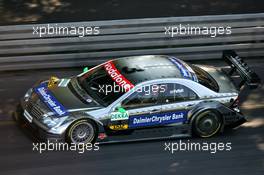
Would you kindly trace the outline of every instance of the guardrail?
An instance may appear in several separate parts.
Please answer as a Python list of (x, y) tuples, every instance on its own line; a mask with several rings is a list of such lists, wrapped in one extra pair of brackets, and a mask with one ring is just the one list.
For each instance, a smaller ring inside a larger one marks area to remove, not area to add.
[[(47, 35), (40, 37), (37, 35), (33, 35), (33, 27), (39, 27), (44, 25), (42, 24), (30, 25), (0, 26), (0, 71), (49, 68), (76, 67), (100, 63), (108, 59), (125, 56), (148, 54), (167, 54), (174, 55), (184, 60), (196, 60), (221, 59), (222, 50), (227, 49), (234, 49), (242, 56), (247, 57), (264, 56), (264, 13), (256, 14), (221, 15), (209, 16), (174, 17), (162, 18), (153, 18), (87, 22), (62, 23), (56, 24), (60, 26), (96, 26), (100, 27), (100, 34), (91, 36), (81, 37), (74, 35), (67, 36), (65, 35)], [(217, 27), (222, 26), (230, 26), (233, 34), (213, 37), (202, 35), (194, 35), (192, 34), (171, 36), (165, 34), (165, 27), (172, 26), (178, 26), (179, 24), (192, 26), (207, 27), (213, 26)]]

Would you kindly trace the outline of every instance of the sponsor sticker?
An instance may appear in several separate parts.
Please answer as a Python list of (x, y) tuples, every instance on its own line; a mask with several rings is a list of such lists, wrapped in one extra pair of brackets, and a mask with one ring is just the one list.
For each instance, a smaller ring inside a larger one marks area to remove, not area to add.
[(99, 133), (98, 135), (98, 139), (102, 140), (106, 138), (108, 136), (104, 133)]
[(124, 77), (116, 68), (112, 61), (109, 61), (104, 64), (104, 67), (106, 71), (113, 80), (120, 86), (125, 89), (126, 92), (133, 88), (134, 86), (131, 82)]
[(116, 125), (110, 125), (109, 128), (113, 130), (124, 130), (128, 129), (128, 124), (118, 124)]
[(127, 111), (123, 112), (112, 112), (110, 115), (111, 121), (127, 120), (129, 119), (129, 115)]
[(198, 80), (194, 72), (191, 68), (190, 66), (189, 66), (185, 63), (178, 59), (173, 57), (174, 58), (169, 58), (172, 63), (175, 64), (180, 71), (183, 77), (189, 79), (193, 80), (194, 81), (198, 82)]
[(170, 90), (169, 93), (172, 94), (179, 94), (184, 92), (184, 89), (172, 89), (174, 90)]
[(57, 101), (57, 100), (51, 93), (48, 89), (47, 87), (47, 83), (43, 83), (36, 87), (35, 86), (34, 90), (46, 105), (54, 112), (59, 116), (64, 116), (68, 115), (68, 113), (64, 106)]
[(135, 116), (131, 116), (129, 119), (129, 128), (133, 128), (147, 126), (151, 126), (168, 124), (175, 123), (185, 122), (187, 120), (186, 115), (187, 117), (187, 111), (182, 111), (178, 112), (171, 112), (156, 114), (141, 115)]

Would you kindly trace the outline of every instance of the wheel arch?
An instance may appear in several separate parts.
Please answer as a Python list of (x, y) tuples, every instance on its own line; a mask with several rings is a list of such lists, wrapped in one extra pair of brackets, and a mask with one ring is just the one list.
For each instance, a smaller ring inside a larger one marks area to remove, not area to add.
[(85, 116), (87, 117), (79, 117), (73, 120), (69, 125), (66, 130), (66, 133), (72, 125), (77, 122), (83, 120), (89, 121), (93, 123), (96, 128), (98, 132), (102, 129), (104, 125), (103, 124), (101, 121), (97, 120), (94, 118), (90, 116)]
[(188, 116), (189, 114), (189, 125), (192, 127), (196, 117), (203, 112), (209, 110), (216, 112), (221, 118), (222, 122), (222, 126), (220, 130), (220, 132), (223, 132), (225, 124), (225, 113), (226, 113), (228, 108), (221, 103), (217, 101), (203, 101), (196, 105), (193, 109), (189, 111)]
[(96, 136), (95, 140), (97, 140), (97, 137), (100, 132), (102, 132), (102, 130), (104, 131), (103, 125), (102, 122), (101, 122), (97, 120), (92, 117), (91, 117), (85, 116), (87, 117), (79, 117), (75, 119), (70, 123), (65, 131), (65, 139), (68, 140), (68, 134), (72, 126), (76, 123), (83, 120), (87, 121), (92, 123), (92, 124), (95, 128), (96, 132)]

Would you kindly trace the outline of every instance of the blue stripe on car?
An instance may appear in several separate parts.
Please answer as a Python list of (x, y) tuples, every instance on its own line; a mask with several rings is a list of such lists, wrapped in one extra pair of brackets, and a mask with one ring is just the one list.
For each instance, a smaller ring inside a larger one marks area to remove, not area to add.
[(183, 65), (181, 61), (174, 57), (172, 57), (168, 59), (173, 63), (173, 64), (177, 66), (177, 67), (180, 71), (182, 76), (187, 79), (190, 79), (197, 82), (197, 80), (196, 75), (191, 72), (187, 69), (185, 65)]
[(68, 115), (68, 113), (65, 107), (59, 102), (57, 100), (48, 89), (47, 87), (47, 83), (41, 83), (40, 85), (34, 88), (34, 90), (45, 104), (56, 114), (61, 117), (64, 116)]
[(137, 115), (129, 117), (129, 128), (133, 128), (149, 126), (165, 125), (168, 124), (184, 122), (187, 120), (187, 112), (189, 111), (180, 111), (176, 112), (168, 112), (156, 114)]
[(184, 66), (185, 65), (182, 65), (178, 59), (174, 58), (169, 58), (172, 63), (175, 64), (180, 71), (183, 77), (187, 78), (191, 78), (188, 76), (188, 74), (189, 76), (188, 71)]
[(196, 74), (191, 72), (193, 79), (193, 81), (198, 82), (197, 76), (195, 75)]

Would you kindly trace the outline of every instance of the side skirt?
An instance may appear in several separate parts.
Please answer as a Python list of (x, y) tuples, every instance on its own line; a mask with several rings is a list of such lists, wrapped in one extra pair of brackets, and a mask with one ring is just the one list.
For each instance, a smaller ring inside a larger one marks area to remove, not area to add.
[(114, 143), (119, 143), (130, 142), (141, 141), (154, 140), (165, 139), (180, 138), (187, 137), (191, 137), (191, 127), (187, 124), (183, 124), (185, 125), (169, 126), (159, 128), (155, 128), (139, 129), (135, 130), (128, 135), (113, 135), (109, 136), (103, 140), (97, 139), (97, 142), (101, 144)]

